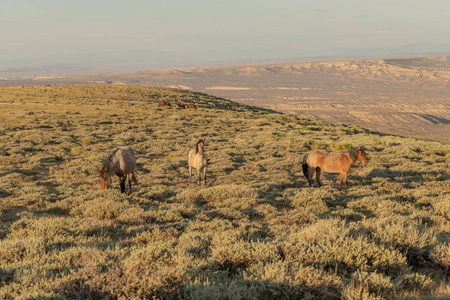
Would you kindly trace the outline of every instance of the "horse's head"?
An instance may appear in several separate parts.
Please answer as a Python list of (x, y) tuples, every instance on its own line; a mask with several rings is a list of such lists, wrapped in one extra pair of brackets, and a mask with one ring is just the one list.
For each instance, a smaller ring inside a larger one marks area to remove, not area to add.
[(200, 152), (198, 151), (203, 151), (205, 145), (206, 139), (205, 137), (203, 140), (197, 138), (196, 149), (197, 150), (196, 153)]
[(365, 166), (367, 165), (367, 159), (364, 146), (358, 149), (357, 159)]
[(106, 168), (102, 168), (102, 170), (98, 170), (99, 174), (99, 178), (101, 190), (103, 190), (108, 189), (111, 184), (111, 179), (109, 175), (107, 173), (105, 169)]

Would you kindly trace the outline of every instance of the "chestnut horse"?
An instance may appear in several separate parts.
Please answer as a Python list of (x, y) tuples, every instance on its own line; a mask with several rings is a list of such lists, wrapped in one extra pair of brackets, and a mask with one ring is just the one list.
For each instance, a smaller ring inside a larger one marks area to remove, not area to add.
[(206, 139), (201, 140), (197, 139), (197, 142), (195, 148), (191, 150), (190, 151), (188, 155), (189, 175), (189, 180), (191, 180), (192, 173), (192, 169), (190, 168), (196, 168), (197, 170), (198, 184), (201, 185), (201, 176), (200, 172), (202, 168), (203, 169), (204, 179), (204, 183), (206, 187), (206, 179), (207, 161), (204, 152), (204, 147)]
[(160, 102), (159, 100), (159, 106), (163, 107), (168, 106), (166, 107), (171, 107), (171, 103), (170, 105), (169, 101), (165, 100), (161, 100)]
[(120, 104), (123, 104), (125, 100), (124, 98), (120, 97), (119, 100)]
[(346, 189), (348, 188), (347, 175), (352, 164), (358, 160), (365, 166), (367, 164), (367, 160), (364, 147), (347, 151), (341, 151), (332, 153), (328, 153), (317, 151), (312, 152), (304, 156), (302, 166), (304, 175), (308, 180), (310, 186), (312, 186), (313, 181), (314, 169), (316, 172), (316, 179), (319, 187), (321, 186), (320, 175), (321, 170), (325, 172), (334, 173), (340, 173), (340, 178), (339, 191), (343, 182), (345, 182)]
[(137, 184), (137, 179), (134, 172), (136, 165), (136, 158), (133, 150), (131, 147), (125, 146), (126, 147), (121, 147), (112, 152), (105, 161), (101, 170), (98, 170), (101, 189), (102, 190), (108, 189), (112, 182), (111, 177), (113, 174), (118, 180), (120, 185), (121, 193), (125, 192), (125, 188), (127, 177), (128, 179), (128, 195), (132, 194), (131, 193), (131, 179)]
[(186, 107), (190, 108), (197, 109), (197, 106), (194, 104), (190, 103), (186, 105), (188, 106)]

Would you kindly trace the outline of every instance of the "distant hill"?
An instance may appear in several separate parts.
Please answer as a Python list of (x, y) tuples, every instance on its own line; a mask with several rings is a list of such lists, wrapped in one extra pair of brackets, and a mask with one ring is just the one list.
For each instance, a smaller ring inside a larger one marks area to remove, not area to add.
[(448, 104), (448, 89), (450, 77), (450, 55), (436, 55), (430, 56), (361, 60), (338, 60), (268, 64), (260, 64), (167, 69), (88, 75), (31, 76), (25, 78), (0, 78), (0, 85), (77, 84), (138, 84), (168, 86), (203, 92), (238, 102), (271, 109), (308, 118), (315, 118), (331, 123), (345, 122), (388, 133), (445, 141), (450, 142), (450, 108)]
[(216, 49), (212, 51), (197, 50), (193, 51), (185, 51), (181, 49), (175, 49), (170, 51), (152, 50), (109, 51), (88, 53), (75, 53), (12, 61), (7, 61), (0, 59), (0, 77), (46, 76), (50, 75), (119, 72), (126, 72), (153, 69), (182, 68), (209, 65), (223, 65), (254, 64), (280, 62), (360, 59), (428, 55), (450, 54), (450, 43), (432, 43), (425, 41), (420, 42), (394, 47), (356, 49), (352, 48), (316, 49), (280, 48), (275, 46), (271, 48), (250, 48)]

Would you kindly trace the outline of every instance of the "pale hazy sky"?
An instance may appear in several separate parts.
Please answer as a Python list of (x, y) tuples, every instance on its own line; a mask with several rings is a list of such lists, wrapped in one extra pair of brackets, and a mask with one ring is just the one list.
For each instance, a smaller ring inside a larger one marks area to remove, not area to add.
[(238, 51), (251, 48), (257, 54), (258, 49), (294, 49), (321, 50), (341, 48), (354, 49), (376, 47), (393, 47), (421, 41), (436, 43), (450, 43), (450, 0), (412, 0), (408, 1), (386, 0), (275, 0), (156, 0), (4, 0), (0, 0), (0, 61), (25, 59), (64, 54), (133, 50), (192, 51)]

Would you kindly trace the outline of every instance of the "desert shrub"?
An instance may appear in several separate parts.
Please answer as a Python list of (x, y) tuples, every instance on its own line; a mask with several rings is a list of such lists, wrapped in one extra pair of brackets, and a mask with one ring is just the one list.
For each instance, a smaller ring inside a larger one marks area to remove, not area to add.
[(448, 244), (441, 244), (436, 246), (432, 251), (431, 249), (431, 256), (432, 258), (436, 263), (441, 265), (448, 270), (450, 269), (450, 245)]
[(295, 191), (291, 194), (284, 197), (284, 199), (290, 201), (292, 206), (297, 209), (301, 208), (307, 211), (319, 214), (325, 213), (328, 209), (328, 207), (324, 200), (326, 199), (333, 198), (330, 192), (323, 189), (310, 189), (308, 190), (304, 189), (299, 191)]
[(296, 235), (295, 239), (287, 240), (282, 247), (286, 259), (305, 264), (319, 265), (328, 269), (337, 267), (352, 272), (359, 270), (370, 272), (379, 271), (397, 274), (408, 268), (406, 258), (398, 250), (392, 250), (385, 246), (374, 243), (364, 237), (355, 233), (354, 229), (345, 225), (344, 221), (332, 220), (321, 221), (305, 227)]
[(394, 296), (395, 288), (392, 282), (391, 278), (379, 273), (373, 272), (357, 271), (351, 275), (352, 282), (358, 286), (364, 286), (366, 291), (372, 295), (376, 295), (386, 297), (390, 297)]
[(234, 224), (230, 220), (218, 218), (210, 218), (204, 214), (199, 214), (194, 221), (189, 222), (185, 230), (186, 233), (195, 232), (212, 233), (228, 231), (235, 229)]
[(380, 300), (384, 299), (383, 297), (376, 294), (370, 293), (368, 288), (367, 285), (361, 284), (355, 284), (353, 281), (352, 283), (348, 285), (343, 288), (342, 293), (341, 299), (350, 300)]
[(209, 187), (203, 189), (195, 190), (187, 190), (177, 194), (177, 200), (186, 203), (194, 204), (205, 203), (221, 203), (227, 200), (233, 199), (240, 202), (244, 201), (247, 199), (253, 199), (257, 198), (257, 194), (255, 190), (249, 187), (241, 185), (219, 185), (221, 186)]
[(157, 227), (152, 230), (147, 230), (140, 232), (138, 232), (134, 238), (133, 237), (132, 241), (135, 246), (142, 246), (160, 241), (167, 241), (176, 239), (180, 234), (176, 229), (171, 227), (162, 229), (158, 227)]
[(201, 279), (197, 279), (194, 281), (185, 285), (179, 294), (181, 298), (188, 299), (204, 299), (208, 300), (221, 299), (248, 299), (256, 297), (262, 297), (269, 288), (257, 283), (253, 285), (249, 282), (242, 280), (231, 279), (223, 274), (219, 274), (213, 278)]
[(258, 263), (253, 265), (246, 271), (242, 274), (238, 274), (231, 279), (227, 276), (226, 272), (218, 273), (205, 279), (199, 278), (185, 286), (180, 294), (183, 298), (190, 299), (271, 299), (279, 298), (306, 299), (326, 298), (327, 299), (339, 299), (339, 290), (343, 283), (337, 277), (310, 267), (304, 267), (282, 262), (277, 262), (273, 263)]
[(147, 213), (143, 208), (136, 206), (131, 206), (123, 209), (118, 216), (117, 219), (120, 222), (132, 225), (142, 224), (144, 223), (150, 218), (151, 214)]
[(202, 195), (198, 190), (192, 189), (188, 189), (179, 193), (178, 193), (176, 197), (178, 201), (179, 201), (186, 204), (197, 205), (201, 205), (207, 203), (203, 196)]
[(181, 235), (179, 239), (179, 244), (178, 242), (177, 248), (180, 252), (185, 253), (204, 259), (208, 258), (210, 251), (210, 246), (212, 238), (212, 234), (206, 234), (202, 232), (190, 232)]
[(157, 223), (162, 224), (181, 221), (184, 219), (182, 213), (179, 211), (175, 209), (165, 208), (154, 211), (149, 212), (149, 216)]
[(155, 268), (159, 265), (162, 265), (170, 263), (171, 258), (174, 254), (172, 250), (174, 247), (173, 239), (172, 241), (160, 241), (157, 243), (152, 243), (147, 245), (143, 247), (131, 249), (131, 253), (124, 263), (127, 268), (134, 268), (141, 269), (147, 267), (145, 266)]
[(273, 243), (263, 242), (251, 242), (242, 240), (237, 233), (227, 231), (213, 237), (211, 244), (211, 260), (227, 269), (231, 272), (235, 272), (239, 269), (244, 269), (257, 262), (273, 262), (280, 259), (277, 245)]
[(443, 195), (442, 197), (432, 199), (431, 203), (436, 213), (437, 214), (447, 218), (448, 220), (450, 217), (450, 200), (449, 202), (447, 196)]
[(44, 238), (30, 238), (25, 240), (17, 240), (5, 239), (0, 242), (0, 262), (5, 265), (9, 263), (18, 262), (29, 260), (35, 260), (39, 258), (44, 256), (47, 252), (47, 246)]
[(125, 209), (125, 204), (114, 200), (103, 198), (97, 198), (97, 199), (87, 202), (83, 205), (79, 207), (72, 209), (71, 214), (76, 215), (80, 214), (84, 217), (89, 218), (96, 218), (101, 220), (104, 219), (114, 219), (118, 218)]
[(342, 144), (334, 144), (330, 145), (331, 150), (335, 151), (339, 151), (350, 150), (352, 149), (352, 146), (349, 144), (344, 143)]
[(320, 142), (317, 142), (312, 145), (311, 150), (315, 151), (320, 150), (325, 150), (329, 147), (325, 144)]
[(84, 147), (86, 147), (92, 143), (92, 139), (90, 137), (86, 137), (82, 139), (81, 142)]
[[(376, 208), (373, 212), (378, 218), (383, 218), (394, 217), (398, 215), (404, 215), (410, 213), (411, 210), (410, 207), (401, 204), (396, 201), (394, 201), (389, 199), (385, 199), (385, 197), (381, 197), (381, 198)], [(389, 192), (392, 193), (392, 190)]]
[(75, 146), (71, 148), (71, 154), (75, 156), (78, 156), (82, 154), (85, 150), (82, 146)]
[(13, 226), (17, 226), (17, 229), (8, 236), (12, 239), (20, 240), (35, 239), (49, 239), (49, 244), (53, 243), (61, 245), (59, 246), (72, 244), (78, 233), (76, 228), (78, 222), (70, 218), (60, 217), (56, 218), (47, 218), (33, 219), (23, 218), (15, 223)]
[(383, 218), (373, 221), (373, 220), (366, 222), (371, 229), (372, 237), (382, 242), (395, 247), (401, 250), (411, 249), (413, 248), (418, 249), (431, 248), (437, 241), (435, 235), (424, 226), (417, 221), (413, 221), (408, 218), (402, 217), (397, 217), (395, 218)]
[(366, 196), (352, 200), (347, 203), (347, 207), (348, 207), (355, 210), (367, 210), (372, 212), (376, 210), (380, 202), (380, 198), (381, 200), (383, 198), (379, 196)]
[(415, 292), (419, 291), (424, 294), (428, 294), (434, 286), (432, 280), (428, 276), (424, 274), (412, 273), (407, 273), (401, 275), (396, 278), (394, 283), (398, 289), (405, 290), (415, 291)]
[[(277, 284), (295, 287), (299, 287), (299, 292), (308, 292), (316, 296), (323, 295), (336, 296), (336, 292), (342, 287), (343, 283), (337, 275), (334, 275), (312, 267), (294, 263), (295, 264), (284, 261), (278, 261), (274, 262), (259, 262), (253, 265), (244, 272), (244, 278), (251, 281), (258, 282), (264, 282), (270, 284)], [(287, 291), (292, 293), (295, 288), (293, 288)]]

